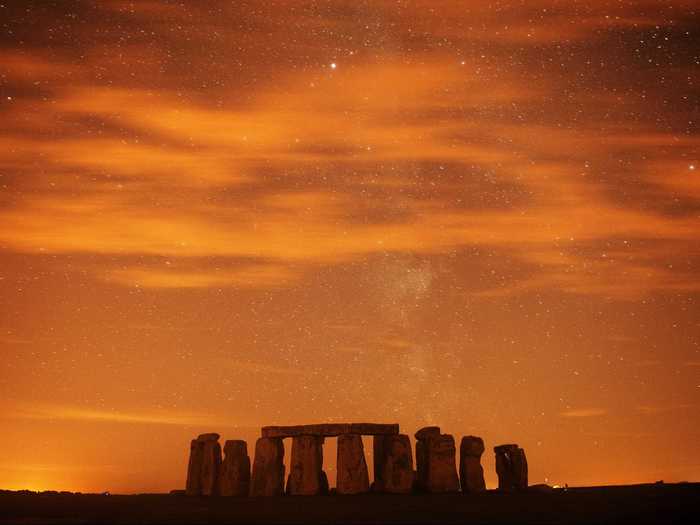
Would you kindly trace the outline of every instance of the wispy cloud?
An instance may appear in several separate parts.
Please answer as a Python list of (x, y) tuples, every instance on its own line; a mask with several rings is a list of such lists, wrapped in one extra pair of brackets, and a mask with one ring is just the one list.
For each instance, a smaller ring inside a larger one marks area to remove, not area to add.
[(573, 409), (562, 412), (559, 414), (563, 417), (570, 418), (583, 418), (598, 417), (603, 416), (608, 414), (608, 410), (601, 408), (581, 408), (577, 409)]

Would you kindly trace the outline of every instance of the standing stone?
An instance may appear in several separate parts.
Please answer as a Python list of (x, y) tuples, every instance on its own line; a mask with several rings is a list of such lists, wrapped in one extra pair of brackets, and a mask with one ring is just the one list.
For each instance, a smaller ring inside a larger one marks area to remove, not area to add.
[(247, 451), (247, 445), (245, 441), (239, 440), (229, 440), (225, 442), (224, 451), (225, 456), (219, 474), (218, 494), (222, 496), (246, 496), (249, 494), (250, 482), (250, 460)]
[(339, 436), (337, 446), (337, 476), (336, 489), (338, 494), (354, 494), (367, 492), (369, 489), (369, 479), (367, 466), (364, 454), (364, 448), (361, 435), (356, 434), (345, 434)]
[(459, 480), (456, 468), (456, 450), (453, 436), (446, 434), (440, 434), (440, 427), (425, 427), (417, 432), (415, 436), (417, 440), (416, 447), (416, 453), (418, 472), (418, 486), (422, 490), (434, 493), (443, 492), (459, 492)]
[[(382, 441), (378, 446), (375, 440), (375, 454), (378, 450), (381, 455), (379, 459), (380, 468), (374, 472), (381, 472), (380, 478), (375, 477), (375, 489), (382, 492), (393, 493), (408, 493), (412, 491), (415, 478), (415, 473), (413, 469), (413, 461), (410, 440), (406, 434), (383, 436)], [(375, 466), (378, 460), (375, 456)]]
[(499, 480), (499, 490), (509, 492), (528, 489), (528, 467), (524, 449), (520, 448), (517, 444), (508, 444), (494, 447), (496, 458), (496, 469)]
[(203, 496), (212, 496), (217, 494), (218, 478), (222, 460), (221, 447), (218, 441), (208, 440), (204, 441), (202, 467), (201, 472), (201, 491)]
[(429, 438), (436, 435), (440, 436), (440, 427), (434, 426), (430, 426), (419, 429), (414, 436), (416, 440), (416, 454), (417, 476), (417, 485), (420, 490), (426, 490), (427, 486), (428, 464), (428, 460), (427, 456), (428, 452), (428, 448), (426, 442)]
[(486, 491), (483, 468), (480, 462), (483, 453), (485, 449), (483, 439), (475, 436), (466, 436), (462, 438), (460, 446), (460, 464), (459, 468), (461, 487), (463, 493), (476, 493)]
[(385, 453), (384, 452), (384, 442), (387, 436), (381, 435), (375, 435), (373, 438), (373, 457), (374, 477), (374, 481), (372, 485), (372, 490), (380, 492), (383, 485), (382, 478), (383, 465)]
[(286, 492), (291, 495), (316, 495), (327, 491), (327, 479), (322, 469), (323, 457), (322, 448), (323, 438), (315, 435), (301, 435), (293, 438), (291, 463)]
[(190, 452), (187, 475), (186, 488), (186, 494), (189, 496), (197, 496), (201, 495), (201, 472), (204, 447), (204, 443), (197, 440), (198, 439), (192, 439), (190, 447)]
[(250, 490), (250, 496), (278, 496), (284, 494), (284, 447), (282, 438), (259, 438), (256, 443), (255, 453)]
[(219, 434), (213, 433), (199, 435), (197, 439), (191, 441), (186, 488), (186, 495), (203, 495), (210, 496), (216, 494), (217, 485), (219, 470), (221, 463), (221, 448), (218, 442)]

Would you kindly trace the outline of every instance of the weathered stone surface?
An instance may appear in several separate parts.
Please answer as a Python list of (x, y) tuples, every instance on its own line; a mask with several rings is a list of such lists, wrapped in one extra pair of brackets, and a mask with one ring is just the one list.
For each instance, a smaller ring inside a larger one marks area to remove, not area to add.
[(410, 440), (404, 433), (399, 435), (377, 436), (374, 442), (374, 452), (380, 454), (379, 458), (375, 457), (375, 473), (380, 473), (380, 477), (375, 474), (374, 488), (378, 491), (392, 493), (408, 493), (412, 491), (415, 478)]
[(485, 449), (483, 439), (475, 436), (466, 436), (462, 438), (460, 445), (460, 462), (459, 469), (461, 489), (465, 493), (476, 493), (486, 491), (483, 468), (481, 464), (481, 457)]
[(398, 434), (399, 430), (398, 424), (353, 423), (354, 424), (343, 423), (339, 424), (322, 424), (287, 426), (270, 426), (262, 427), (261, 433), (263, 437), (294, 437), (304, 435), (324, 436), (326, 437), (337, 436), (345, 434), (354, 434), (373, 435)]
[(455, 441), (451, 434), (442, 434), (430, 433), (427, 438), (419, 440), (416, 444), (416, 455), (418, 459), (418, 479), (420, 488), (428, 492), (459, 492), (459, 479), (457, 475)]
[(292, 454), (286, 492), (290, 495), (316, 495), (328, 490), (327, 479), (322, 469), (323, 458), (322, 449), (323, 438), (315, 435), (301, 435), (293, 438), (292, 447)]
[(496, 458), (496, 469), (499, 480), (499, 490), (508, 492), (528, 489), (528, 466), (524, 450), (515, 444), (508, 444), (494, 447)]
[(420, 429), (416, 432), (414, 436), (416, 440), (426, 440), (431, 437), (436, 435), (440, 435), (441, 431), (439, 426), (429, 426), (428, 427), (424, 427)]
[(369, 478), (367, 466), (364, 454), (364, 448), (361, 436), (357, 434), (344, 434), (338, 437), (337, 452), (337, 474), (336, 489), (338, 494), (354, 494), (367, 492), (369, 489)]
[(284, 462), (284, 446), (281, 438), (267, 438), (263, 437), (258, 439), (256, 444), (250, 489), (250, 496), (277, 496), (284, 494), (284, 475), (285, 471)]
[(201, 494), (205, 496), (212, 496), (217, 494), (218, 480), (222, 457), (221, 452), (221, 447), (218, 441), (208, 440), (203, 442), (203, 456), (200, 476), (201, 482)]
[(203, 457), (204, 443), (194, 438), (191, 442), (186, 484), (186, 494), (190, 496), (197, 496), (201, 495), (201, 472)]
[(194, 496), (203, 495), (216, 495), (219, 470), (221, 463), (221, 448), (218, 442), (218, 434), (212, 433), (210, 434), (202, 434), (196, 439), (191, 441), (186, 487), (186, 494)]
[(218, 494), (222, 496), (246, 496), (249, 494), (250, 482), (250, 460), (248, 455), (246, 442), (241, 440), (229, 440), (225, 442), (224, 451), (224, 457), (219, 474)]

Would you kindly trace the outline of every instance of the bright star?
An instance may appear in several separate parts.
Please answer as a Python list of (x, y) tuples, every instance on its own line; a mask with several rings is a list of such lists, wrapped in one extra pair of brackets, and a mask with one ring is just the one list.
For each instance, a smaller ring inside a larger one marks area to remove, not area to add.
[(337, 68), (337, 64), (335, 63), (331, 63), (330, 65), (331, 69), (335, 69)]

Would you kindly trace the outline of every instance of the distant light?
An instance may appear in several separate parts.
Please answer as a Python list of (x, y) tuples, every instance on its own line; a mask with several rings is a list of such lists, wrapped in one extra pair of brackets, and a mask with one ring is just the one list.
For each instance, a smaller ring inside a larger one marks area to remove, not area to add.
[(337, 68), (337, 64), (335, 63), (331, 63), (330, 66), (330, 68), (335, 70)]
[(692, 165), (689, 165), (689, 170), (691, 171), (695, 171), (696, 167), (694, 164), (690, 164)]

